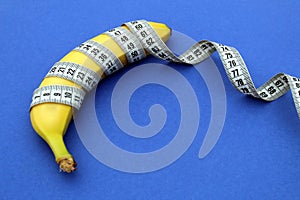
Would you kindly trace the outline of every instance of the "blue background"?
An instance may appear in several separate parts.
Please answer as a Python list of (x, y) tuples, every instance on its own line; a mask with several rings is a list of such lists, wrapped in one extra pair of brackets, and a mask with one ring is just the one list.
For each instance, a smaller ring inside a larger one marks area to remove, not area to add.
[[(197, 154), (208, 125), (202, 125), (192, 145), (182, 157), (170, 166), (155, 172), (143, 174), (132, 174), (120, 172), (105, 166), (91, 156), (81, 142), (72, 123), (65, 138), (69, 150), (75, 156), (79, 166), (78, 171), (72, 174), (59, 173), (53, 157), (48, 147), (34, 132), (30, 123), (28, 110), (32, 93), (52, 65), (78, 44), (87, 39), (130, 20), (145, 19), (165, 23), (174, 29), (188, 35), (196, 40), (208, 39), (236, 47), (243, 56), (256, 85), (261, 85), (276, 73), (283, 72), (300, 77), (299, 65), (300, 61), (300, 1), (268, 1), (264, 0), (248, 1), (161, 1), (36, 1), (32, 0), (24, 1), (1, 0), (0, 5), (0, 81), (1, 93), (0, 160), (1, 164), (0, 177), (0, 199), (81, 199), (85, 198), (112, 199), (268, 199), (300, 199), (300, 126), (290, 93), (271, 103), (265, 103), (255, 99), (246, 97), (235, 90), (227, 79), (218, 56), (214, 54), (213, 59), (217, 64), (223, 77), (227, 95), (227, 115), (225, 125), (219, 141), (213, 150), (206, 158), (199, 160)], [(114, 76), (105, 80), (97, 90), (97, 111), (110, 115), (109, 110), (110, 94), (114, 84), (127, 70), (123, 70)], [(144, 105), (142, 99), (144, 95), (149, 96), (155, 86), (149, 86), (138, 91), (133, 97), (133, 109)], [(153, 102), (163, 101), (167, 104), (177, 106), (176, 99), (167, 97), (173, 94), (161, 87), (157, 88), (166, 99), (153, 97)], [(145, 113), (133, 112), (133, 118), (142, 124), (148, 122)], [(166, 137), (152, 146), (146, 146), (145, 151), (153, 150), (172, 138), (166, 133)], [(193, 82), (198, 77), (177, 66), (177, 70), (183, 73)], [(196, 92), (203, 100), (208, 95), (203, 82), (203, 89)], [(204, 107), (201, 111), (201, 117), (209, 116), (209, 109)], [(179, 116), (176, 109), (173, 116)]]

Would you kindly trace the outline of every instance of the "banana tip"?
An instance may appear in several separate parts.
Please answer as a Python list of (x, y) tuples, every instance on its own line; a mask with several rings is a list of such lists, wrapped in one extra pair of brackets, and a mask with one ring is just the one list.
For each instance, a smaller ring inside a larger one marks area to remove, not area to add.
[(66, 159), (62, 159), (59, 163), (60, 170), (66, 172), (66, 173), (70, 173), (76, 170), (77, 163), (75, 162), (73, 158), (64, 158)]

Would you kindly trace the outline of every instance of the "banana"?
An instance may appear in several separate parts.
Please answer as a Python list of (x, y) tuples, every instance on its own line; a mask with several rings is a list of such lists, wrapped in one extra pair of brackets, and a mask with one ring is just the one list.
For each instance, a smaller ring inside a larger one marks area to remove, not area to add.
[[(34, 105), (32, 105), (30, 111), (30, 119), (33, 128), (40, 137), (45, 140), (50, 147), (61, 170), (65, 172), (69, 173), (75, 170), (77, 165), (72, 155), (68, 151), (65, 145), (63, 138), (64, 135), (72, 118), (73, 113), (73, 109), (71, 105), (53, 102), (44, 102)], [(71, 63), (86, 67), (99, 76), (99, 81), (111, 73), (105, 73), (104, 68), (84, 53), (75, 49), (70, 52), (61, 59), (59, 63)], [(101, 34), (88, 41), (91, 42), (96, 42), (107, 48), (117, 57), (123, 66), (128, 64), (128, 58), (123, 48), (108, 34)], [(65, 86), (80, 90), (85, 89), (75, 81), (70, 80), (62, 77), (50, 76), (46, 76), (40, 85), (39, 88), (54, 86)], [(166, 24), (152, 22), (148, 22), (163, 41), (167, 41), (171, 34), (171, 30)], [(130, 29), (125, 25), (120, 26), (126, 30)], [(112, 73), (119, 69), (115, 69)], [(115, 32), (116, 35), (119, 32)], [(88, 49), (88, 46), (84, 47)]]
[(185, 52), (179, 56), (175, 54), (169, 49), (165, 43), (169, 38), (171, 34), (171, 29), (163, 23), (148, 22), (144, 20), (139, 20), (126, 23), (120, 27), (113, 29), (95, 37), (83, 43), (70, 52), (52, 67), (40, 85), (38, 89), (34, 91), (31, 105), (30, 116), (31, 122), (34, 129), (49, 145), (53, 152), (57, 163), (62, 171), (70, 173), (76, 169), (76, 163), (64, 144), (63, 137), (73, 116), (73, 109), (79, 109), (85, 94), (95, 87), (100, 80), (113, 73), (128, 64), (139, 60), (150, 54), (156, 57), (164, 60), (192, 65), (199, 63), (217, 51), (227, 75), (233, 86), (240, 92), (265, 101), (274, 101), (283, 95), (289, 90), (291, 90), (298, 116), (300, 117), (300, 78), (295, 77), (284, 73), (280, 73), (274, 76), (264, 84), (258, 88), (255, 87), (247, 68), (239, 52), (233, 47), (206, 40), (199, 41)]

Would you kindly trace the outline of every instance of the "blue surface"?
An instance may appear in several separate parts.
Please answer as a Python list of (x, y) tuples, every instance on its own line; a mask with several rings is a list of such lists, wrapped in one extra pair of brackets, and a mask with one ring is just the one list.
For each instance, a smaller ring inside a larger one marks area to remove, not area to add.
[[(276, 73), (283, 72), (300, 77), (300, 38), (300, 2), (295, 0), (291, 1), (273, 1), (257, 0), (250, 3), (243, 1), (171, 1), (124, 1), (120, 2), (106, 1), (17, 1), (1, 0), (0, 5), (0, 72), (2, 76), (0, 80), (1, 93), (0, 160), (2, 168), (0, 172), (0, 199), (81, 199), (86, 198), (97, 199), (300, 199), (300, 126), (290, 93), (271, 103), (265, 103), (255, 99), (246, 97), (235, 90), (227, 79), (218, 57), (214, 54), (213, 58), (219, 67), (224, 81), (227, 95), (227, 116), (223, 131), (219, 141), (213, 150), (206, 158), (199, 160), (197, 156), (207, 125), (203, 125), (190, 148), (181, 158), (171, 165), (161, 170), (144, 174), (133, 174), (121, 172), (107, 167), (91, 156), (80, 141), (73, 122), (65, 138), (66, 143), (79, 165), (78, 171), (72, 174), (59, 173), (53, 157), (48, 147), (34, 132), (30, 124), (28, 108), (31, 100), (32, 91), (37, 87), (51, 66), (79, 43), (91, 37), (130, 20), (144, 19), (166, 23), (175, 30), (185, 33), (196, 40), (208, 39), (236, 47), (241, 52), (256, 85), (259, 86)], [(105, 80), (97, 90), (97, 111), (100, 119), (106, 114), (111, 117), (108, 107), (114, 83), (127, 71), (123, 70), (117, 75)], [(149, 87), (137, 91), (132, 101), (132, 111), (136, 107), (149, 106), (141, 100), (144, 96), (149, 97), (154, 88)], [(173, 95), (159, 86), (160, 97), (154, 97), (153, 102), (162, 101), (176, 107), (176, 98), (161, 98)], [(140, 146), (136, 147), (138, 151), (151, 151), (166, 143), (173, 136), (167, 135), (155, 144), (145, 144), (145, 149)], [(176, 69), (183, 73), (195, 84), (198, 77), (177, 66)], [(147, 124), (147, 118), (138, 118), (146, 115), (133, 112), (133, 118), (140, 124)], [(205, 83), (202, 91), (197, 91), (198, 97), (206, 98)], [(131, 151), (130, 139), (125, 139), (130, 144), (119, 143)], [(178, 108), (170, 111), (178, 116)], [(201, 114), (206, 112), (204, 105)], [(167, 128), (173, 127), (169, 123)]]

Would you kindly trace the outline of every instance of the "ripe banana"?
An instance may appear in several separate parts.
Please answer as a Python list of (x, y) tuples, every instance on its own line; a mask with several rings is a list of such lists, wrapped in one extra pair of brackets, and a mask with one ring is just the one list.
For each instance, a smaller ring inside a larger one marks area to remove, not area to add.
[[(62, 171), (69, 173), (76, 169), (76, 163), (73, 157), (68, 151), (63, 140), (64, 135), (72, 118), (73, 111), (72, 104), (66, 100), (69, 97), (73, 99), (75, 103), (73, 106), (79, 108), (84, 96), (83, 91), (87, 91), (96, 86), (98, 81), (110, 74), (116, 71), (123, 66), (127, 65), (129, 62), (133, 62), (143, 58), (146, 54), (143, 48), (138, 41), (132, 42), (135, 39), (128, 40), (129, 28), (125, 25), (107, 32), (99, 35), (84, 43), (66, 55), (57, 63), (52, 67), (48, 74), (44, 79), (35, 93), (33, 97), (33, 103), (31, 104), (30, 115), (31, 122), (34, 129), (48, 144), (53, 152), (57, 163)], [(148, 22), (163, 41), (167, 41), (171, 34), (171, 29), (164, 24), (152, 22)], [(51, 95), (55, 98), (50, 101), (44, 101), (40, 98), (46, 98)], [(83, 78), (84, 74), (90, 74), (92, 78), (88, 79)], [(35, 99), (40, 99), (40, 102), (34, 103)], [(117, 57), (110, 61), (108, 57)], [(56, 75), (51, 76), (52, 72), (57, 72)], [(75, 99), (70, 96), (76, 93)], [(55, 101), (56, 96), (61, 101)], [(58, 76), (59, 73), (66, 76)], [(73, 77), (73, 79), (67, 77), (68, 75)], [(111, 36), (116, 36), (115, 40)], [(65, 98), (65, 103), (61, 99)], [(77, 73), (76, 77), (73, 73)], [(122, 32), (127, 33), (122, 35)], [(117, 39), (121, 40), (118, 43)], [(81, 81), (82, 84), (77, 84)], [(133, 24), (136, 22), (130, 22)]]
[(73, 157), (67, 150), (63, 141), (63, 137), (73, 114), (73, 108), (79, 109), (86, 93), (96, 86), (99, 81), (128, 64), (139, 60), (150, 54), (164, 60), (193, 65), (201, 62), (217, 51), (220, 57), (227, 75), (233, 86), (239, 91), (243, 93), (265, 101), (272, 101), (277, 99), (291, 89), (292, 95), (299, 118), (300, 116), (300, 79), (291, 75), (280, 73), (274, 76), (259, 88), (255, 87), (247, 68), (239, 52), (233, 47), (228, 46), (205, 40), (198, 42), (180, 56), (175, 55), (164, 43), (170, 37), (171, 31), (165, 24), (150, 22), (143, 20), (139, 20), (126, 23), (121, 27), (110, 30), (87, 41), (80, 45), (68, 54), (53, 66), (48, 73), (38, 89), (34, 90), (31, 106), (30, 116), (33, 128), (49, 145), (53, 152), (61, 170), (69, 173), (75, 170), (76, 164)]

